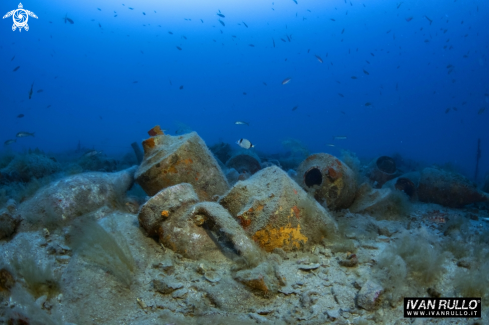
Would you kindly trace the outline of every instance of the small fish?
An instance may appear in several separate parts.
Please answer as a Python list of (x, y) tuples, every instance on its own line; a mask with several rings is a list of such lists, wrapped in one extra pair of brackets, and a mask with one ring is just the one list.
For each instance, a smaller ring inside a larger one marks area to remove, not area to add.
[(18, 138), (24, 137), (28, 137), (30, 136), (34, 137), (34, 133), (24, 132), (18, 132), (16, 136)]
[(286, 40), (282, 38), (279, 38), (284, 42), (286, 42)]
[(343, 28), (341, 32), (341, 34), (344, 34), (345, 29)]
[(238, 125), (245, 125), (249, 126), (249, 122), (240, 121), (236, 121), (235, 124)]
[(337, 21), (335, 19), (331, 18), (330, 20), (334, 22)]
[(265, 82), (262, 83), (266, 86), (267, 86), (267, 83)]
[(182, 85), (178, 88), (181, 90), (183, 90), (184, 86)]
[(18, 66), (14, 68), (13, 71), (13, 72), (17, 71), (20, 67), (21, 66)]
[(294, 106), (292, 109), (292, 111), (295, 111), (298, 107), (299, 106)]
[(282, 85), (284, 85), (290, 82), (291, 80), (291, 78), (287, 78), (282, 81)]
[(16, 117), (19, 118), (23, 118), (24, 116), (24, 114), (20, 114)]
[(66, 22), (69, 22), (70, 24), (74, 24), (74, 21), (66, 16), (68, 15), (66, 13), (64, 20), (66, 25)]
[(99, 22), (98, 25), (101, 29), (102, 27), (100, 23)]
[(413, 18), (414, 17), (409, 17), (405, 19), (407, 22), (410, 22)]
[(454, 66), (450, 64), (448, 64), (446, 68), (449, 69), (453, 68)]
[(255, 47), (254, 44), (249, 44), (250, 47)]
[(133, 10), (135, 8), (129, 7), (128, 8), (129, 10)]
[(31, 88), (29, 92), (29, 99), (33, 98), (32, 97), (33, 91), (33, 86), (34, 82), (31, 86)]
[(323, 63), (323, 61), (321, 57), (317, 55), (315, 55), (315, 56), (320, 63)]
[(357, 76), (351, 76), (351, 79), (355, 79), (354, 80), (359, 78), (355, 77)]
[(100, 11), (102, 10), (100, 8), (96, 8)]
[(336, 147), (335, 146), (334, 144), (326, 144), (326, 146), (332, 147)]
[(430, 26), (431, 25), (433, 21), (428, 17), (425, 15), (424, 17), (430, 22)]
[(244, 22), (242, 22), (247, 29), (248, 27), (248, 25)]
[(225, 26), (225, 24), (220, 18), (219, 21), (222, 25), (223, 26)]
[(247, 93), (245, 92), (243, 92), (243, 95), (247, 95)]
[(333, 138), (332, 136), (333, 140), (345, 140), (348, 138), (345, 136), (333, 136)]
[(370, 53), (372, 57), (375, 57), (375, 54), (371, 53)]
[(142, 12), (143, 15), (146, 15), (145, 12)]
[(367, 107), (372, 105), (372, 103), (368, 102), (367, 102), (363, 105)]
[(179, 50), (182, 50), (182, 48), (178, 46), (175, 47)]
[(272, 39), (274, 49), (275, 47), (275, 42), (273, 38)]
[(39, 89), (38, 91), (37, 89), (37, 93), (42, 93), (43, 91), (43, 89)]
[(202, 19), (200, 19), (201, 23), (204, 23)]
[(16, 139), (12, 140), (10, 139), (4, 142), (5, 147), (6, 146), (7, 146), (16, 142)]
[(138, 81), (133, 81), (134, 84), (138, 83)]
[(397, 9), (399, 9), (403, 2), (401, 2), (397, 4)]
[(222, 13), (218, 13), (216, 14), (220, 17), (225, 18), (225, 14), (224, 16)]
[(15, 58), (15, 55), (14, 55), (11, 60), (12, 62)]
[(445, 114), (447, 114), (450, 110), (450, 108), (448, 108), (445, 110)]
[(102, 152), (100, 151), (95, 150), (92, 150), (85, 152), (82, 157), (92, 157), (96, 156), (100, 154), (102, 154)]
[(243, 139), (238, 140), (236, 143), (241, 147), (245, 149), (249, 149), (254, 147), (254, 146), (249, 140), (245, 139), (241, 138)]
[(363, 72), (367, 75), (369, 75), (369, 72), (364, 69), (363, 68)]
[(337, 94), (341, 97), (344, 98), (344, 95), (340, 93)]
[(49, 108), (53, 105), (49, 105), (45, 108)]
[(297, 0), (293, 0), (294, 3), (297, 4), (298, 4)]
[(478, 113), (479, 115), (483, 113), (484, 113), (484, 112), (486, 108), (487, 107), (483, 107), (479, 109)]
[(182, 34), (182, 38), (186, 40), (187, 40), (187, 37), (183, 35)]

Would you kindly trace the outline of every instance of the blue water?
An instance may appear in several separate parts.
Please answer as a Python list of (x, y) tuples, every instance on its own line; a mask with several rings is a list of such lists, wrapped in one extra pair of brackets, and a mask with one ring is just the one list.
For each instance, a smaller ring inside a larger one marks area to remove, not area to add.
[[(232, 143), (241, 138), (247, 138), (260, 150), (272, 153), (286, 150), (281, 143), (288, 138), (300, 139), (312, 152), (327, 152), (339, 156), (341, 149), (348, 149), (366, 158), (397, 153), (411, 159), (437, 164), (451, 163), (472, 179), (474, 174), (477, 140), (481, 137), (480, 179), (489, 168), (489, 113), (488, 32), (489, 6), (488, 1), (343, 1), (282, 0), (272, 1), (41, 1), (23, 1), (24, 8), (35, 13), (39, 18), (28, 17), (29, 31), (12, 31), (12, 17), (0, 20), (0, 140), (13, 139), (18, 131), (35, 132), (35, 137), (22, 138), (2, 150), (23, 151), (31, 147), (54, 152), (76, 149), (79, 140), (84, 147), (102, 150), (108, 154), (130, 152), (130, 143), (146, 139), (148, 130), (158, 123), (172, 135), (178, 130), (194, 130), (210, 145), (219, 141)], [(2, 15), (17, 8), (18, 1), (3, 1), (0, 5)], [(251, 126), (234, 125), (235, 120), (249, 122)], [(347, 140), (332, 140), (332, 136), (347, 136)], [(66, 14), (75, 24), (65, 23)], [(292, 78), (289, 83), (282, 85), (284, 78)], [(222, 19), (215, 14), (219, 11), (226, 17)], [(33, 82), (33, 96), (28, 97)]]

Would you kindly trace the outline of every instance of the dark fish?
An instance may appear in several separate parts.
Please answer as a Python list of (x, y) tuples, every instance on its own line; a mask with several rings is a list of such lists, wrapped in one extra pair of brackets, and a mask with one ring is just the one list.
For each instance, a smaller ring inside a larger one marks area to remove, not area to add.
[(367, 107), (373, 105), (369, 102), (366, 102), (365, 105)]
[(310, 49), (308, 49), (307, 53), (310, 53)]
[(171, 35), (173, 35), (173, 32), (169, 31), (167, 32)]
[(363, 69), (363, 72), (367, 75), (369, 75), (369, 72)]
[(117, 15), (117, 14), (113, 16), (115, 17), (119, 16)]
[(187, 37), (183, 35), (182, 34), (182, 38), (186, 40), (187, 40)]
[(405, 19), (407, 22), (410, 22), (413, 18), (414, 17), (409, 17)]
[(298, 4), (297, 0), (293, 0), (294, 3), (297, 4)]
[(68, 15), (66, 13), (64, 20), (66, 25), (66, 22), (69, 22), (70, 24), (74, 24), (74, 21), (66, 16)]
[(321, 57), (317, 55), (315, 55), (315, 56), (320, 63), (323, 63), (323, 61)]
[(29, 99), (31, 99), (33, 92), (33, 84), (35, 83), (32, 83), (31, 88), (29, 92)]
[(272, 39), (274, 49), (275, 47), (275, 42), (273, 38)]
[(483, 107), (479, 109), (478, 113), (479, 115), (483, 113), (485, 111), (486, 107)]
[(17, 66), (17, 67), (13, 69), (13, 72), (17, 71), (20, 67), (21, 66)]
[(100, 23), (98, 23), (99, 27), (102, 28)]
[(248, 27), (248, 25), (244, 22), (242, 22), (247, 29)]
[(366, 63), (370, 64), (371, 63), (367, 60), (366, 59)]
[(45, 108), (50, 108), (52, 106), (50, 105), (49, 105)]
[(219, 18), (219, 22), (223, 25), (221, 26), (225, 26), (225, 23), (221, 20)]
[(218, 13), (216, 14), (220, 17), (225, 18), (225, 15), (221, 14), (222, 13)]
[(292, 111), (295, 111), (298, 107), (299, 106), (294, 106), (292, 109)]
[(129, 10), (133, 10), (133, 8), (132, 7), (128, 7)]
[(245, 92), (243, 92), (243, 95), (247, 95), (247, 93)]
[(343, 34), (345, 30), (343, 27), (343, 31), (342, 29), (341, 34)]
[(250, 47), (256, 47), (252, 44), (249, 44)]
[(359, 79), (355, 76), (351, 76), (351, 79)]
[(11, 60), (12, 62), (14, 60), (15, 56), (16, 55), (14, 55)]
[(445, 110), (445, 114), (447, 114), (450, 110), (450, 108), (448, 108)]
[(145, 12), (142, 12), (143, 15), (146, 15)]
[(134, 84), (138, 83), (138, 81), (133, 81)]
[(401, 2), (397, 4), (397, 9), (399, 9), (403, 2)]
[(43, 91), (43, 89), (40, 89), (36, 92), (38, 93), (42, 93)]
[(185, 87), (182, 85), (178, 88), (181, 90)]
[(282, 38), (279, 38), (284, 42), (285, 42), (287, 41)]
[(424, 17), (430, 22), (430, 26), (431, 25), (433, 21), (428, 17), (425, 15)]
[(102, 10), (100, 8), (96, 8), (100, 11)]
[(375, 55), (373, 53), (369, 53), (372, 54), (370, 55), (374, 57)]
[(286, 36), (289, 42), (291, 41), (291, 39), (286, 33)]
[(337, 94), (341, 97), (344, 98), (344, 95), (340, 93)]
[(266, 86), (267, 86), (267, 83), (265, 82), (262, 83)]
[(200, 19), (202, 23), (204, 23), (202, 19)]
[(179, 50), (182, 50), (182, 48), (178, 46), (175, 47)]
[(23, 118), (24, 116), (24, 114), (20, 114), (16, 117), (19, 118)]
[(330, 20), (334, 22), (337, 21), (335, 19), (331, 18)]
[(451, 108), (455, 111), (458, 111), (457, 107), (453, 107)]
[(448, 64), (446, 68), (449, 69), (455, 67), (453, 65), (449, 64)]

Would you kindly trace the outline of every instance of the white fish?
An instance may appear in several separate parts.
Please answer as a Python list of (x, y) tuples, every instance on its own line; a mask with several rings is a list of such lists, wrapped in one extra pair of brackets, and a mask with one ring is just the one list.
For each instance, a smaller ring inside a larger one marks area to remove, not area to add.
[(249, 123), (248, 122), (240, 121), (236, 121), (235, 124), (238, 125), (245, 125), (249, 126)]
[(255, 146), (248, 140), (246, 139), (241, 139), (236, 142), (240, 147), (241, 147), (245, 149), (249, 149)]

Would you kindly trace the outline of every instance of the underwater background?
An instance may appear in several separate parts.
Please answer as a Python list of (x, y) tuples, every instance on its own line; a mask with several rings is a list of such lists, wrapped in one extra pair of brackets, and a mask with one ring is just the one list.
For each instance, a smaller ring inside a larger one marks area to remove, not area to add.
[[(473, 180), (478, 138), (482, 139), (479, 182), (487, 171), (489, 106), (488, 35), (487, 23), (489, 4), (483, 1), (309, 1), (305, 0), (249, 1), (75, 1), (23, 1), (24, 9), (34, 12), (39, 18), (28, 17), (29, 31), (12, 31), (12, 17), (1, 20), (0, 38), (0, 138), (5, 142), (16, 138), (18, 132), (34, 132), (36, 136), (22, 138), (0, 149), (4, 152), (23, 152), (32, 147), (48, 152), (62, 152), (76, 149), (77, 145), (111, 154), (133, 152), (129, 144), (146, 138), (148, 130), (158, 123), (170, 135), (196, 131), (210, 145), (222, 141), (231, 144), (242, 138), (250, 140), (258, 150), (271, 153), (288, 151), (281, 143), (288, 139), (298, 139), (312, 152), (327, 152), (338, 156), (341, 149), (351, 150), (361, 157), (399, 154), (406, 158), (427, 163), (450, 164)], [(4, 14), (19, 7), (17, 1), (3, 1), (0, 6)], [(236, 125), (235, 121), (244, 121), (250, 125)], [(334, 140), (337, 135), (347, 139)]]

